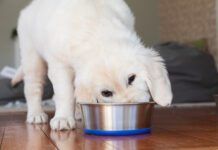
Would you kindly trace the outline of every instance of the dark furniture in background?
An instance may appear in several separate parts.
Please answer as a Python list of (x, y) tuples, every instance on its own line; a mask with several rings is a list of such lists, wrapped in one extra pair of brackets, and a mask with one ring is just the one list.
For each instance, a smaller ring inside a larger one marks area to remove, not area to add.
[[(2, 77), (0, 77), (0, 105), (5, 104), (9, 102), (15, 101), (16, 100), (25, 101), (24, 94), (24, 86), (23, 82), (19, 83), (16, 87), (12, 87), (10, 83), (11, 81), (10, 79)], [(48, 99), (52, 97), (53, 95), (53, 89), (51, 84), (48, 78), (46, 83), (47, 83), (44, 88), (44, 92), (43, 99)]]
[(193, 47), (178, 43), (174, 42), (169, 42), (160, 44), (154, 46), (154, 49), (157, 50), (164, 59), (169, 73), (169, 77), (172, 85), (173, 95), (174, 93), (173, 103), (196, 102), (207, 102), (214, 101), (213, 95), (218, 93), (218, 75), (213, 57), (208, 53), (201, 51), (198, 49)]

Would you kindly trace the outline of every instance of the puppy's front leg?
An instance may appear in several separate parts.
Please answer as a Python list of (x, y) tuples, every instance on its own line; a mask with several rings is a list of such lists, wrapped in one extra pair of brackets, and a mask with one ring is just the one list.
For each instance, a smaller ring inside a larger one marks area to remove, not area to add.
[(69, 130), (75, 128), (74, 111), (74, 94), (73, 82), (74, 76), (73, 69), (64, 65), (65, 64), (58, 63), (53, 61), (49, 63), (49, 72), (48, 70), (49, 77), (53, 85), (54, 93), (54, 98), (56, 109), (55, 115), (53, 119), (51, 120), (50, 125), (53, 130)]

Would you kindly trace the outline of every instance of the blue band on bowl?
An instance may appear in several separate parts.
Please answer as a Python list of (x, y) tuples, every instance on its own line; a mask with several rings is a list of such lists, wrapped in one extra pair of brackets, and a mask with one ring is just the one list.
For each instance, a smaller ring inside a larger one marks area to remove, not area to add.
[(84, 129), (84, 131), (87, 135), (88, 134), (103, 136), (123, 136), (132, 135), (147, 134), (151, 133), (151, 129), (149, 128), (142, 128), (144, 129), (130, 130), (126, 130), (110, 131), (102, 130), (98, 130)]

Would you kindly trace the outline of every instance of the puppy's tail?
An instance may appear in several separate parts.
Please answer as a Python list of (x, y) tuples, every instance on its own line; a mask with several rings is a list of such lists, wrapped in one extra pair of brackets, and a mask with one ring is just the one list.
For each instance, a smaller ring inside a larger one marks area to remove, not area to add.
[(14, 87), (15, 86), (23, 80), (24, 75), (23, 71), (22, 66), (20, 66), (15, 75), (12, 79), (11, 82), (11, 86)]

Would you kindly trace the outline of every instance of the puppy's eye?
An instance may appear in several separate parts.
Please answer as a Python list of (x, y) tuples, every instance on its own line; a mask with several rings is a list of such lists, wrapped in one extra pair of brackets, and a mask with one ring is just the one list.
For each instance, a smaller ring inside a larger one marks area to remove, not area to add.
[(136, 77), (136, 75), (135, 74), (131, 75), (128, 79), (128, 85), (132, 85), (132, 84), (134, 81)]
[(107, 97), (112, 97), (113, 96), (113, 92), (108, 90), (105, 90), (101, 92), (102, 96)]

